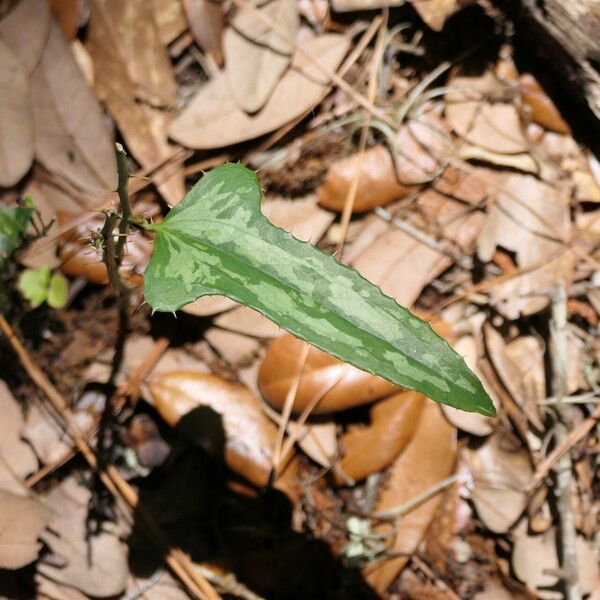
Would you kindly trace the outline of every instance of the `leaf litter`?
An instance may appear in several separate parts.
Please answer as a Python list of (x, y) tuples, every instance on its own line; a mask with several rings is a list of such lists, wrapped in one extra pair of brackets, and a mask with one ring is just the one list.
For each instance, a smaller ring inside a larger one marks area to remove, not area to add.
[[(3, 147), (0, 157), (2, 209), (29, 193), (51, 232), (15, 258), (28, 268), (58, 268), (72, 280), (66, 309), (18, 307), (10, 323), (71, 405), (76, 425), (95, 445), (106, 399), (116, 322), (105, 270), (89, 232), (103, 221), (83, 211), (106, 207), (106, 192), (116, 189), (114, 138), (126, 142), (130, 172), (149, 178), (135, 180), (134, 209), (158, 222), (194, 182), (204, 160), (264, 164), (262, 211), (272, 223), (331, 254), (342, 242), (342, 259), (401, 303), (420, 312), (449, 339), (491, 395), (500, 417), (492, 419), (443, 407), (304, 344), (253, 310), (214, 295), (188, 305), (178, 318), (149, 314), (141, 304), (142, 275), (152, 250), (151, 236), (139, 232), (128, 239), (122, 273), (132, 289), (132, 323), (117, 384), (118, 399), (110, 433), (113, 463), (176, 543), (219, 592), (232, 597), (349, 597), (449, 598), (562, 597), (560, 562), (564, 549), (554, 494), (557, 483), (544, 463), (557, 443), (557, 424), (565, 420), (574, 436), (597, 414), (599, 288), (599, 167), (593, 155), (572, 133), (572, 114), (544, 92), (542, 73), (519, 72), (507, 43), (484, 68), (470, 69), (467, 56), (431, 83), (430, 67), (454, 56), (436, 55), (430, 36), (441, 40), (474, 15), (464, 2), (413, 2), (415, 14), (396, 12), (397, 2), (354, 0), (255, 3), (261, 20), (246, 1), (156, 0), (152, 3), (93, 0), (89, 14), (77, 3), (22, 0), (0, 10), (0, 69), (6, 98), (0, 113)], [(17, 366), (7, 343), (0, 348), (2, 427), (0, 450), (0, 492), (4, 518), (0, 540), (0, 565), (22, 577), (24, 564), (34, 572), (38, 595), (66, 598), (129, 596), (186, 598), (192, 585), (181, 571), (168, 572), (145, 544), (140, 566), (131, 529), (147, 527), (123, 502), (109, 503), (81, 463), (60, 411), (50, 410)], [(568, 447), (574, 463), (570, 514), (575, 524), (579, 583), (583, 594), (598, 593), (597, 429), (590, 427)], [(565, 403), (557, 404), (551, 355), (555, 334), (549, 319), (556, 284), (567, 291)], [(388, 26), (383, 54), (358, 39)], [(354, 209), (346, 239), (339, 221), (350, 194), (354, 194)], [(369, 112), (371, 121), (363, 154), (355, 137)], [(379, 88), (371, 101), (365, 100), (376, 56)], [(410, 35), (398, 24), (398, 18), (410, 20)], [(421, 59), (422, 50), (438, 57), (437, 63)], [(334, 74), (343, 61), (344, 86)]]

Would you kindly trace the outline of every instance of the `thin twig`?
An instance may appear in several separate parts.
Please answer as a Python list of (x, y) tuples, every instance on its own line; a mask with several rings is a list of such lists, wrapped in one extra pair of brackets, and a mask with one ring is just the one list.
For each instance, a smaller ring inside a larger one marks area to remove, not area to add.
[[(558, 510), (562, 568), (565, 600), (581, 600), (581, 593), (578, 579), (577, 536), (572, 506), (572, 467), (570, 455), (566, 452), (553, 467), (556, 480), (556, 484), (553, 488)], [(568, 361), (567, 326), (567, 294), (564, 284), (556, 284), (551, 295), (552, 318), (550, 325), (550, 339), (552, 374), (552, 389), (554, 396), (560, 399), (565, 398)], [(558, 422), (556, 428), (556, 438), (558, 445), (567, 438), (568, 420), (564, 405), (559, 404), (556, 408)]]

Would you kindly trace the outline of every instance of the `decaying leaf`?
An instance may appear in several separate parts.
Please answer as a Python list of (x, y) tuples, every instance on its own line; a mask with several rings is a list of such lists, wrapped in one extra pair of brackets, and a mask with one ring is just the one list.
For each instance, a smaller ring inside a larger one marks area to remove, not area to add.
[[(355, 481), (361, 481), (373, 473), (381, 472), (391, 464), (410, 441), (416, 430), (427, 399), (421, 394), (409, 391), (398, 393), (378, 402), (370, 411), (370, 425), (363, 427), (353, 428), (343, 436), (340, 443), (344, 455), (338, 464), (342, 472)], [(338, 475), (338, 483), (346, 483)]]
[[(277, 129), (316, 105), (327, 92), (329, 81), (319, 70), (297, 51), (290, 68), (279, 82), (261, 112), (251, 116), (240, 109), (231, 94), (226, 73), (222, 73), (208, 83), (169, 128), (171, 137), (185, 146), (197, 149), (219, 148), (253, 138)], [(339, 34), (326, 34), (303, 42), (298, 46), (329, 70), (335, 70), (342, 60), (349, 46), (349, 39)]]
[(34, 498), (20, 495), (0, 488), (0, 569), (18, 569), (30, 563), (36, 559), (41, 548), (38, 538), (52, 518), (52, 511), (42, 503)]
[(215, 324), (221, 327), (235, 332), (260, 338), (269, 339), (281, 335), (282, 331), (280, 327), (257, 311), (247, 306), (237, 306), (237, 307), (218, 316), (214, 321)]
[(2, 417), (0, 421), (0, 461), (3, 467), (0, 471), (0, 488), (17, 492), (21, 489), (15, 486), (15, 478), (22, 479), (34, 472), (38, 465), (36, 457), (32, 449), (26, 442), (22, 441), (20, 437), (24, 424), (22, 409), (11, 393), (5, 382), (0, 379), (0, 413)]
[[(552, 528), (542, 535), (527, 535), (526, 524), (515, 531), (515, 542), (511, 562), (517, 577), (531, 588), (536, 590), (555, 585), (559, 580), (559, 564), (556, 543), (556, 530)], [(584, 538), (577, 536), (578, 580), (582, 594), (589, 594), (597, 584), (600, 573), (597, 558), (591, 546)]]
[[(186, 437), (193, 436), (200, 445), (209, 445), (214, 452), (224, 451), (224, 457), (229, 467), (256, 485), (263, 486), (267, 483), (271, 466), (271, 460), (278, 429), (263, 415), (259, 402), (244, 385), (226, 381), (218, 376), (190, 371), (173, 371), (154, 376), (148, 383), (149, 400), (166, 422), (174, 426), (185, 427)], [(221, 416), (224, 439), (219, 440), (219, 427), (205, 409), (210, 409)], [(224, 445), (224, 449), (217, 446), (219, 442)]]
[(329, 168), (324, 181), (319, 190), (319, 201), (322, 206), (331, 210), (342, 211), (350, 187), (360, 163), (360, 175), (353, 208), (354, 213), (367, 212), (378, 206), (383, 206), (407, 196), (411, 192), (412, 188), (402, 184), (398, 181), (389, 151), (383, 145), (377, 145), (367, 150), (361, 160), (360, 156), (356, 154), (335, 163)]
[(64, 480), (45, 496), (45, 502), (55, 513), (48, 530), (41, 535), (56, 557), (53, 561), (46, 559), (38, 566), (39, 572), (51, 579), (76, 588), (86, 594), (96, 597), (106, 597), (120, 594), (125, 588), (128, 572), (126, 545), (118, 537), (114, 523), (104, 521), (101, 532), (89, 535), (86, 531), (86, 524), (90, 495), (89, 490), (77, 484), (72, 477)]
[(513, 104), (500, 102), (491, 102), (484, 97), (502, 96), (503, 86), (489, 71), (481, 77), (453, 77), (449, 83), (451, 91), (446, 96), (446, 116), (454, 131), (470, 143), (493, 152), (511, 154), (527, 152), (530, 147), (523, 133), (518, 111)]
[(528, 110), (528, 115), (532, 121), (548, 129), (559, 133), (566, 134), (570, 134), (570, 128), (564, 120), (555, 105), (532, 75), (528, 74), (523, 74), (519, 79), (519, 83), (522, 102)]
[[(124, 3), (119, 0), (93, 0), (87, 45), (95, 66), (95, 88), (99, 98), (104, 102), (118, 125), (132, 154), (143, 167), (150, 169), (171, 156), (174, 150), (167, 142), (167, 127), (170, 116), (159, 107), (170, 106), (175, 102), (175, 81), (168, 55), (160, 39), (154, 17), (145, 0)], [(183, 170), (178, 168), (167, 180), (156, 181), (158, 188), (170, 205), (177, 203), (185, 193)]]
[(153, 0), (154, 4), (154, 11), (155, 19), (161, 41), (163, 44), (168, 45), (184, 33), (188, 27), (188, 23), (181, 0)]
[(71, 41), (75, 39), (77, 31), (82, 23), (83, 6), (79, 0), (49, 0), (50, 7), (53, 14), (57, 20), (66, 38)]
[(498, 245), (516, 253), (517, 265), (523, 268), (540, 266), (534, 270), (515, 277), (490, 289), (491, 303), (509, 319), (516, 319), (520, 314), (527, 315), (537, 312), (548, 304), (550, 298), (539, 293), (549, 290), (551, 285), (559, 281), (569, 285), (572, 277), (573, 254), (564, 248), (562, 240), (569, 239), (571, 228), (568, 199), (555, 188), (529, 175), (514, 174), (509, 177), (488, 213), (485, 224), (478, 239), (478, 255), (481, 260), (490, 261)]
[(435, 31), (441, 31), (447, 19), (454, 14), (466, 6), (473, 3), (475, 0), (411, 0), (412, 5), (426, 24)]
[(30, 168), (33, 158), (34, 146), (33, 117), (30, 92), (30, 86), (28, 74), (24, 65), (19, 57), (0, 36), (0, 96), (2, 100), (0, 104), (0, 185), (6, 187), (16, 184)]
[(52, 21), (48, 39), (43, 55), (32, 76), (31, 83), (35, 129), (35, 148), (36, 158), (49, 169), (84, 191), (91, 193), (116, 189), (117, 180), (116, 158), (111, 134), (96, 98), (88, 86), (58, 25)]
[[(388, 479), (381, 492), (375, 507), (375, 512), (391, 509), (411, 500), (451, 475), (454, 468), (456, 453), (456, 431), (444, 418), (439, 407), (428, 401), (413, 437), (404, 451), (399, 456), (391, 467)], [(367, 580), (380, 593), (384, 593), (408, 561), (422, 539), (432, 520), (442, 497), (440, 492), (422, 503), (406, 514), (397, 518), (390, 550), (401, 555), (378, 562), (371, 568), (367, 567), (366, 572)], [(381, 528), (381, 533), (390, 532), (390, 526)]]
[(546, 397), (546, 385), (544, 369), (544, 349), (540, 340), (533, 336), (522, 336), (506, 344), (499, 332), (488, 323), (483, 327), (487, 353), (491, 360), (503, 383), (515, 401), (521, 408), (531, 423), (540, 431), (544, 430), (538, 403)]
[[(419, 296), (423, 288), (452, 264), (452, 259), (417, 240), (407, 233), (379, 219), (372, 219), (353, 243), (352, 247), (345, 255), (347, 261), (367, 279), (380, 287), (382, 291), (404, 306), (412, 306)], [(468, 249), (476, 239), (483, 222), (482, 214), (475, 213), (466, 213), (462, 204), (430, 189), (422, 193), (416, 203), (428, 220), (427, 226), (417, 225), (417, 229), (437, 232), (442, 239), (454, 241), (457, 248)]]
[[(274, 22), (278, 29), (271, 28), (249, 9), (240, 7), (230, 22), (230, 27), (225, 31), (223, 42), (227, 73), (232, 92), (239, 106), (248, 113), (255, 113), (264, 106), (291, 61), (295, 40), (299, 25), (299, 14), (296, 0), (268, 0), (256, 9), (263, 16)], [(280, 32), (285, 32), (286, 36), (282, 36)]]
[(531, 478), (532, 470), (527, 451), (499, 430), (487, 440), (485, 444), (476, 450), (466, 449), (465, 454), (475, 484), (470, 494), (479, 516), (489, 530), (498, 533), (504, 533), (515, 523), (527, 504), (527, 495), (525, 489)]
[(224, 15), (222, 3), (212, 0), (183, 0), (183, 5), (185, 9), (191, 30), (195, 40), (201, 48), (211, 55), (217, 65), (221, 66), (223, 63), (223, 41)]
[[(377, 376), (364, 372), (349, 364), (344, 362), (317, 348), (311, 347), (308, 353), (293, 406), (293, 411), (296, 415), (301, 412), (320, 395), (323, 395), (313, 412), (317, 414), (335, 412), (356, 406), (369, 403), (398, 391), (397, 386)], [(299, 370), (299, 361), (305, 342), (289, 334), (284, 334), (272, 342), (261, 365), (258, 377), (259, 388), (267, 401), (279, 410), (283, 408), (287, 394)]]

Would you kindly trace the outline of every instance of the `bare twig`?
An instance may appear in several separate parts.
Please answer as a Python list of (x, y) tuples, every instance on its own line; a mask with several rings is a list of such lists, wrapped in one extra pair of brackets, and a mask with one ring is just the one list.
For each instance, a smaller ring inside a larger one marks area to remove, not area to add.
[[(572, 506), (571, 490), (572, 486), (572, 467), (570, 455), (566, 452), (553, 467), (556, 483), (553, 489), (556, 500), (559, 519), (559, 526), (564, 592), (566, 600), (581, 600), (581, 593), (578, 578), (577, 549), (577, 537)], [(562, 400), (566, 395), (566, 386), (568, 359), (567, 338), (567, 294), (564, 284), (555, 284), (551, 295), (552, 317), (550, 325), (550, 339), (552, 374), (552, 390), (555, 397)], [(567, 438), (568, 418), (563, 404), (558, 404), (556, 408), (558, 422), (555, 435), (558, 445)]]

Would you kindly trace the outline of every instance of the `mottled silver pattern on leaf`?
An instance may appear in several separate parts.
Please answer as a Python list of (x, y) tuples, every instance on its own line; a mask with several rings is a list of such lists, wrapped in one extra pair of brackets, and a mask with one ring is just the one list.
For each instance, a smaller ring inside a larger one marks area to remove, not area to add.
[(386, 296), (357, 272), (309, 244), (297, 240), (283, 230), (271, 224), (260, 212), (260, 187), (255, 173), (238, 164), (226, 164), (205, 175), (160, 224), (151, 226), (157, 233), (153, 256), (145, 274), (145, 296), (152, 308), (159, 311), (175, 311), (203, 295), (221, 294), (252, 307), (295, 335), (343, 360), (369, 372), (378, 374), (403, 387), (421, 392), (438, 402), (488, 415), (495, 414), (492, 403), (476, 376), (469, 370), (460, 356), (424, 322)]

